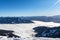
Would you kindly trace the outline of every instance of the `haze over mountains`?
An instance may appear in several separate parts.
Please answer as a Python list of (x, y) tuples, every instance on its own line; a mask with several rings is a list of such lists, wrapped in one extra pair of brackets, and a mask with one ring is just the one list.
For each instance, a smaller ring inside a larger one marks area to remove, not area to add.
[(46, 22), (53, 22), (60, 23), (60, 15), (55, 15), (57, 16), (48, 16), (50, 17), (44, 16), (38, 16), (28, 17), (25, 19), (36, 20)]
[(46, 22), (51, 22), (60, 23), (60, 15), (56, 15), (58, 16), (49, 16), (51, 17), (43, 16), (37, 16), (25, 17), (0, 17), (0, 24), (10, 24), (23, 23), (33, 23), (32, 20), (34, 20)]

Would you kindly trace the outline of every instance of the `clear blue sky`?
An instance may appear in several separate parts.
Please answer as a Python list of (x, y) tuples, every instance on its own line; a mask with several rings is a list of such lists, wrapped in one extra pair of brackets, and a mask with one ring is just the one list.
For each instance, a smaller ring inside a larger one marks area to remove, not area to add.
[(0, 0), (0, 16), (45, 16), (56, 15), (60, 15), (60, 0)]

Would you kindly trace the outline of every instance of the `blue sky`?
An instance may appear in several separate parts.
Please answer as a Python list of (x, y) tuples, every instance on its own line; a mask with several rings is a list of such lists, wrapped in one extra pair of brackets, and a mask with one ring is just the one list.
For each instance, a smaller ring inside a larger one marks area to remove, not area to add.
[(60, 0), (0, 0), (0, 16), (47, 16), (56, 15), (60, 15)]

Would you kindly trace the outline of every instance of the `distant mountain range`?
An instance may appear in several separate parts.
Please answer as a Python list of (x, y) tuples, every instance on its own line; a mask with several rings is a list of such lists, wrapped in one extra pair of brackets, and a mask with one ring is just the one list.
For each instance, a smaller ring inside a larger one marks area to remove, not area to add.
[(8, 24), (9, 22), (9, 24), (22, 23), (33, 23), (32, 20), (34, 20), (46, 22), (53, 22), (60, 23), (60, 15), (56, 15), (58, 16), (49, 16), (51, 17), (43, 16), (37, 16), (25, 17), (0, 17), (0, 24), (4, 24), (4, 23)]
[(30, 20), (21, 18), (22, 17), (0, 17), (0, 24), (14, 24), (25, 23), (34, 23)]
[(43, 16), (36, 16), (30, 17), (26, 17), (26, 19), (32, 20), (36, 20), (46, 22), (51, 22), (60, 23), (60, 15), (56, 15), (58, 16), (49, 16), (51, 17)]

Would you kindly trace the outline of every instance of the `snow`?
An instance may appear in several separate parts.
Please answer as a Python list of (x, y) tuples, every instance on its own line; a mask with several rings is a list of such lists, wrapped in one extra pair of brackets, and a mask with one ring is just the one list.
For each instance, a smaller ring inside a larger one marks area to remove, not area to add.
[(36, 38), (9, 38), (3, 37), (5, 38), (1, 38), (0, 40), (60, 40), (60, 38), (42, 38), (44, 37)]

